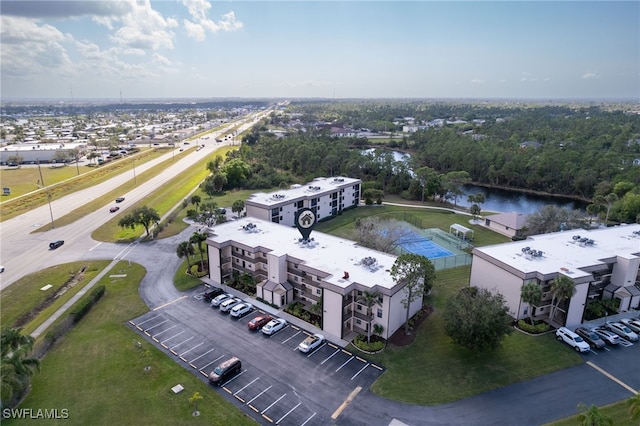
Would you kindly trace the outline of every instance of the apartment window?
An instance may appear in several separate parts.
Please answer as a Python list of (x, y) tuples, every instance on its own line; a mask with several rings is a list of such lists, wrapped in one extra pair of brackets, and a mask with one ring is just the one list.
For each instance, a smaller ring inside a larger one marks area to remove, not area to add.
[(377, 311), (377, 316), (378, 318), (382, 318), (383, 314), (383, 313), (382, 309), (378, 308)]
[(321, 289), (316, 289), (316, 293), (317, 295), (321, 295), (322, 292)]
[(363, 292), (362, 294), (362, 291), (358, 290), (357, 292), (357, 296), (362, 296)]
[(357, 303), (356, 308), (358, 311), (362, 311), (362, 306), (358, 304)]
[(298, 276), (294, 276), (294, 279), (297, 283), (298, 279)]
[(361, 325), (361, 320), (360, 319), (356, 319), (356, 323), (357, 325)]

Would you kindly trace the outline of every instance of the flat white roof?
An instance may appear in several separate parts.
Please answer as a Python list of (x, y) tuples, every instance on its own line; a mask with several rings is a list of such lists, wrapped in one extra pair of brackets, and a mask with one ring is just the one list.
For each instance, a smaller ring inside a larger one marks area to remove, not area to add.
[(303, 185), (293, 185), (289, 188), (268, 193), (260, 192), (252, 194), (247, 201), (267, 206), (275, 205), (287, 202), (324, 195), (338, 188), (355, 184), (360, 183), (360, 179), (344, 177), (319, 177), (308, 183)]
[(563, 273), (572, 278), (576, 278), (591, 275), (579, 269), (602, 264), (603, 260), (615, 257), (632, 258), (640, 256), (640, 224), (631, 224), (586, 231), (582, 229), (533, 236), (526, 240), (476, 248), (473, 253), (483, 253), (522, 272), (539, 272), (543, 274)]
[[(353, 241), (336, 237), (315, 231), (309, 235), (313, 240), (308, 244), (304, 244), (299, 241), (302, 237), (296, 228), (286, 226), (253, 218), (242, 218), (242, 219), (214, 226), (210, 230), (215, 234), (208, 239), (221, 243), (230, 240), (253, 247), (260, 246), (271, 250), (274, 254), (287, 255), (303, 260), (304, 264), (312, 268), (331, 274), (324, 280), (339, 287), (346, 288), (354, 282), (370, 288), (376, 285), (390, 290), (396, 285), (389, 271), (396, 260), (395, 256), (359, 246)], [(349, 274), (349, 279), (343, 279), (345, 271)]]

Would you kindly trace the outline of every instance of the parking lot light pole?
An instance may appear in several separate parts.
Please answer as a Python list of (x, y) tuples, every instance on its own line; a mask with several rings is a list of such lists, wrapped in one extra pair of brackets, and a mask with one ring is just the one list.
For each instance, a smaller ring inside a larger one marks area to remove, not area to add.
[(137, 183), (136, 179), (135, 166), (135, 159), (132, 159), (132, 164), (134, 180), (134, 185), (138, 184)]
[(51, 221), (51, 228), (53, 229), (55, 228), (54, 221), (53, 212), (52, 214), (51, 198), (50, 194), (49, 189), (45, 186), (39, 160), (36, 160), (40, 177), (40, 180), (38, 184), (37, 183), (38, 187), (43, 188), (46, 190), (46, 194), (47, 196), (50, 213)]

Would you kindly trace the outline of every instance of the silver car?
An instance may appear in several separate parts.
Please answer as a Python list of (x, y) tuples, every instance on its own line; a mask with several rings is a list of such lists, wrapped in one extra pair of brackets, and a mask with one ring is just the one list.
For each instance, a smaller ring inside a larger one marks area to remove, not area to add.
[(619, 344), (620, 340), (619, 336), (616, 334), (608, 330), (601, 328), (597, 328), (593, 330), (602, 338), (600, 339), (604, 340), (607, 344), (611, 345), (615, 345)]
[(639, 336), (625, 325), (621, 323), (617, 322), (612, 322), (606, 324), (607, 329), (628, 340), (634, 342), (639, 340)]

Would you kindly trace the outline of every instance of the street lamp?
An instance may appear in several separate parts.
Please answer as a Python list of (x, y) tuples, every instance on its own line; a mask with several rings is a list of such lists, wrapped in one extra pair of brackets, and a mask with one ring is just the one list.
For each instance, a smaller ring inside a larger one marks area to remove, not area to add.
[(49, 190), (50, 189), (45, 186), (39, 161), (37, 158), (36, 162), (37, 160), (38, 169), (40, 177), (40, 184), (36, 184), (41, 188), (45, 188), (47, 196), (50, 213), (51, 221), (51, 228), (53, 229), (55, 228), (54, 221), (53, 212), (52, 214), (51, 198)]
[(136, 179), (135, 166), (135, 159), (132, 159), (132, 165), (134, 180), (134, 185), (138, 184), (137, 183)]

